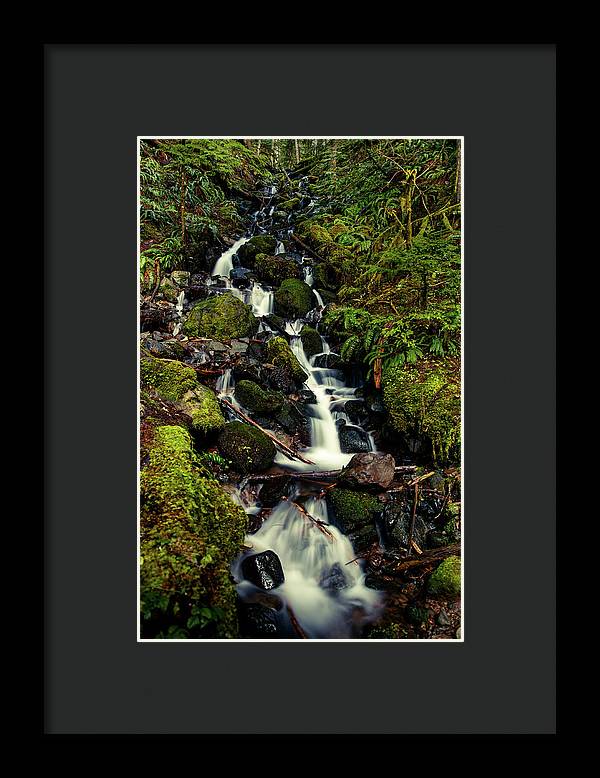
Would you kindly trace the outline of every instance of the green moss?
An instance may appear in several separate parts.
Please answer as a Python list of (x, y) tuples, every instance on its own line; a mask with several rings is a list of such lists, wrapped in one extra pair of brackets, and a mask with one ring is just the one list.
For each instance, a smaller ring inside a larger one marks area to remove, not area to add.
[(255, 260), (258, 254), (273, 255), (276, 249), (277, 241), (274, 237), (266, 235), (259, 235), (252, 238), (238, 249), (237, 254), (242, 266), (250, 268), (254, 267)]
[(355, 531), (371, 521), (375, 513), (381, 508), (381, 504), (374, 496), (364, 493), (339, 487), (335, 487), (327, 491), (327, 505), (333, 509), (336, 518), (343, 526), (347, 532)]
[(313, 270), (314, 283), (316, 287), (333, 292), (337, 289), (338, 285), (337, 273), (331, 265), (324, 263), (318, 263)]
[(233, 469), (242, 474), (261, 472), (269, 468), (273, 463), (276, 452), (275, 446), (267, 436), (255, 427), (239, 422), (231, 422), (226, 425), (219, 435), (217, 444), (220, 454), (231, 462)]
[(274, 392), (263, 390), (261, 386), (254, 382), (249, 380), (241, 380), (236, 384), (235, 393), (236, 399), (247, 409), (252, 412), (265, 415), (270, 415), (279, 411), (283, 405), (283, 398)]
[(140, 372), (142, 383), (155, 389), (160, 396), (173, 402), (180, 401), (187, 392), (197, 387), (198, 383), (195, 371), (191, 368), (176, 360), (163, 359), (141, 358)]
[(279, 206), (282, 210), (289, 211), (295, 208), (300, 202), (300, 198), (295, 197), (282, 202)]
[(170, 278), (164, 277), (160, 284), (159, 290), (159, 294), (166, 300), (172, 302), (176, 302), (178, 296), (180, 291)]
[(266, 348), (266, 357), (268, 362), (276, 366), (286, 366), (290, 368), (294, 379), (301, 383), (307, 380), (308, 376), (293, 353), (286, 339), (282, 337), (275, 337), (268, 341)]
[(231, 563), (240, 551), (247, 526), (247, 516), (239, 506), (235, 505), (201, 466), (194, 454), (189, 433), (179, 426), (162, 426), (155, 430), (147, 467), (142, 472), (140, 478), (141, 502), (140, 587), (143, 637), (237, 637), (236, 593), (229, 569)]
[(309, 326), (305, 325), (301, 331), (300, 338), (307, 358), (309, 359), (316, 354), (323, 352), (323, 346), (321, 338), (317, 330)]
[(425, 436), (431, 443), (434, 461), (440, 463), (452, 461), (460, 457), (461, 408), (460, 383), (454, 374), (455, 370), (441, 363), (423, 362), (419, 367), (406, 365), (393, 367), (383, 371), (384, 402), (389, 412), (392, 425), (395, 430), (410, 437)]
[(175, 360), (142, 358), (140, 370), (142, 385), (154, 389), (160, 397), (168, 401), (175, 402), (180, 410), (190, 416), (192, 420), (192, 427), (197, 430), (206, 433), (218, 430), (225, 426), (225, 420), (222, 414), (215, 393), (198, 382), (195, 371), (191, 368)]
[(441, 563), (430, 577), (428, 583), (428, 591), (432, 594), (437, 594), (451, 596), (459, 595), (461, 590), (461, 561), (459, 557), (455, 556), (450, 556)]
[(255, 259), (255, 265), (254, 270), (256, 275), (260, 282), (268, 285), (275, 286), (280, 284), (282, 280), (289, 279), (296, 279), (301, 278), (302, 273), (300, 267), (294, 260), (283, 258), (276, 256), (268, 256), (264, 254), (258, 254)]
[(249, 337), (256, 333), (258, 326), (258, 320), (253, 316), (250, 306), (246, 306), (241, 300), (228, 293), (217, 296), (214, 296), (195, 304), (192, 308), (182, 328), (183, 333), (191, 337), (202, 337), (228, 340), (234, 338)]
[(303, 281), (296, 279), (285, 279), (274, 293), (274, 305), (275, 313), (286, 318), (299, 318), (303, 317), (316, 305), (316, 301), (313, 296), (311, 287)]

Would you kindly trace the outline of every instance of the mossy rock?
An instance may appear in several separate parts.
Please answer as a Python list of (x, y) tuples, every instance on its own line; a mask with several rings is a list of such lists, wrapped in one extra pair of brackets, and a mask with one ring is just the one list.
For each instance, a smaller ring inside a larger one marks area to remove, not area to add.
[(342, 526), (345, 532), (356, 532), (372, 521), (376, 513), (381, 509), (381, 504), (375, 496), (353, 490), (338, 487), (328, 490), (326, 499), (328, 507), (332, 509), (336, 519)]
[(158, 395), (166, 400), (177, 404), (181, 410), (192, 418), (192, 428), (205, 434), (217, 431), (225, 426), (225, 421), (215, 394), (208, 388), (198, 382), (195, 371), (189, 367), (176, 360), (142, 358), (140, 368), (142, 385), (154, 389)]
[(269, 363), (279, 367), (286, 367), (290, 369), (293, 377), (297, 382), (302, 383), (308, 379), (308, 376), (293, 353), (286, 339), (282, 337), (275, 337), (268, 341), (266, 347), (266, 357)]
[(442, 464), (457, 461), (460, 457), (461, 417), (460, 366), (453, 363), (422, 362), (419, 366), (407, 365), (385, 369), (383, 373), (384, 402), (389, 414), (391, 424), (415, 450), (423, 439), (429, 442), (434, 462)]
[(262, 472), (272, 466), (276, 452), (273, 442), (262, 432), (253, 426), (239, 422), (231, 422), (226, 425), (220, 434), (217, 443), (218, 449), (222, 456), (231, 461), (233, 469), (242, 474)]
[(280, 203), (278, 207), (283, 210), (288, 211), (292, 210), (298, 206), (300, 202), (300, 198), (296, 197), (287, 200)]
[(250, 268), (254, 268), (255, 260), (258, 254), (270, 255), (274, 255), (277, 245), (277, 241), (274, 237), (266, 235), (259, 235), (253, 237), (239, 248), (237, 252), (237, 256), (242, 266)]
[(338, 275), (336, 270), (329, 263), (319, 263), (314, 266), (313, 271), (314, 285), (320, 289), (326, 290), (330, 292), (335, 292), (339, 285)]
[(229, 340), (235, 338), (249, 337), (255, 334), (258, 328), (258, 320), (253, 316), (251, 308), (228, 292), (218, 296), (214, 296), (195, 304), (192, 308), (182, 328), (182, 332), (189, 337), (200, 337)]
[(303, 281), (296, 279), (285, 279), (274, 293), (274, 309), (276, 314), (291, 319), (302, 318), (315, 306), (316, 302), (310, 286)]
[(338, 297), (337, 293), (323, 288), (319, 288), (321, 289), (317, 289), (322, 299), (325, 306), (338, 302)]
[(236, 384), (235, 391), (235, 398), (250, 412), (263, 415), (271, 415), (278, 412), (283, 407), (283, 398), (275, 392), (266, 391), (258, 384), (250, 380), (241, 380)]
[(170, 302), (176, 302), (179, 294), (180, 290), (173, 282), (170, 278), (164, 277), (160, 283), (159, 292), (159, 296), (166, 300)]
[(239, 634), (236, 609), (236, 589), (230, 574), (230, 565), (240, 551), (247, 528), (247, 515), (222, 490), (219, 485), (200, 465), (194, 454), (189, 433), (179, 426), (161, 426), (155, 430), (147, 467), (142, 470), (140, 478), (141, 501), (140, 592), (142, 638), (236, 638)]
[(428, 581), (427, 588), (430, 594), (452, 597), (460, 595), (461, 589), (461, 559), (457, 556), (451, 556), (442, 561), (442, 562), (431, 575)]
[(283, 280), (290, 279), (299, 279), (303, 276), (300, 267), (294, 260), (275, 256), (268, 256), (264, 254), (258, 254), (255, 259), (254, 272), (260, 282), (268, 285), (275, 286), (279, 285)]
[(317, 330), (312, 327), (305, 325), (301, 331), (300, 337), (306, 357), (309, 359), (316, 354), (323, 352), (323, 346), (321, 338)]

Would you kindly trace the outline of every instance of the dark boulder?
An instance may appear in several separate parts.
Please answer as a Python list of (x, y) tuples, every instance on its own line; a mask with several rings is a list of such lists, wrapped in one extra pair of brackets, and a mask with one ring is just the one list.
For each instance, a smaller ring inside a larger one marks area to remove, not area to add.
[(252, 638), (272, 638), (276, 636), (278, 631), (277, 615), (275, 611), (270, 608), (257, 603), (241, 603), (239, 610), (240, 631), (243, 637)]
[(391, 455), (377, 452), (355, 454), (343, 471), (338, 480), (338, 484), (354, 488), (359, 488), (379, 487), (384, 489), (388, 487), (394, 479), (395, 472), (395, 461)]
[(321, 576), (319, 583), (320, 586), (325, 589), (338, 591), (348, 587), (348, 581), (344, 572), (339, 563), (336, 562), (330, 569), (324, 572)]
[(371, 443), (368, 434), (362, 429), (356, 426), (344, 424), (340, 427), (338, 432), (340, 443), (340, 448), (343, 453), (350, 453), (369, 452), (371, 449)]
[(242, 563), (241, 567), (244, 578), (260, 588), (267, 590), (273, 589), (281, 585), (285, 579), (281, 563), (278, 556), (271, 549), (263, 552), (245, 557)]

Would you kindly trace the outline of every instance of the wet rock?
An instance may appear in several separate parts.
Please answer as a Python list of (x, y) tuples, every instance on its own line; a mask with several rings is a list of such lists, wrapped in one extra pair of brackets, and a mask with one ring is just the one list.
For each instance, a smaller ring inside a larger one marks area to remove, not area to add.
[(441, 609), (437, 617), (437, 624), (441, 626), (447, 626), (451, 624), (451, 622), (445, 610)]
[(277, 241), (274, 237), (267, 235), (259, 235), (252, 238), (238, 249), (236, 256), (240, 264), (250, 268), (254, 267), (256, 256), (259, 254), (273, 255), (276, 249)]
[(314, 363), (314, 367), (325, 369), (342, 369), (343, 362), (340, 356), (333, 352), (326, 354), (318, 354), (315, 358)]
[(251, 592), (245, 595), (244, 602), (251, 604), (258, 604), (276, 611), (280, 611), (283, 607), (284, 604), (282, 599), (278, 596), (270, 592), (262, 592), (254, 591), (256, 592)]
[(322, 352), (323, 346), (321, 337), (317, 330), (312, 327), (305, 325), (302, 329), (300, 337), (306, 357), (309, 359), (313, 356)]
[(339, 563), (335, 563), (329, 570), (324, 572), (320, 577), (319, 584), (322, 588), (332, 590), (340, 590), (348, 587), (348, 582), (346, 576)]
[(360, 399), (350, 399), (345, 402), (344, 406), (344, 410), (352, 423), (363, 426), (368, 423), (369, 418), (364, 400)]
[(255, 272), (256, 276), (261, 283), (273, 286), (279, 285), (283, 280), (291, 278), (302, 279), (302, 273), (298, 264), (293, 260), (285, 258), (280, 255), (272, 256), (268, 256), (264, 254), (258, 254), (255, 259)]
[(184, 346), (177, 340), (168, 340), (162, 339), (158, 340), (153, 338), (145, 338), (142, 343), (142, 347), (146, 350), (153, 356), (165, 359), (171, 359), (182, 360), (187, 356), (187, 352)]
[(283, 366), (289, 368), (296, 382), (300, 384), (307, 380), (308, 376), (293, 353), (287, 341), (281, 337), (275, 337), (268, 341), (266, 345), (266, 357), (269, 363), (277, 367)]
[(272, 638), (277, 634), (278, 628), (276, 612), (269, 607), (256, 603), (242, 603), (239, 608), (240, 614), (240, 629), (243, 636), (250, 638)]
[(239, 422), (230, 422), (224, 427), (219, 436), (217, 446), (221, 455), (231, 461), (234, 470), (242, 474), (263, 472), (273, 465), (276, 452), (273, 442), (262, 432), (253, 426)]
[(234, 354), (245, 354), (249, 348), (249, 344), (248, 340), (231, 339), (229, 346), (230, 351)]
[(358, 489), (363, 488), (376, 487), (387, 488), (394, 479), (395, 461), (391, 455), (377, 452), (355, 454), (343, 471), (338, 480), (338, 484)]
[(177, 287), (169, 277), (164, 277), (160, 283), (159, 292), (159, 296), (166, 300), (170, 302), (175, 302), (180, 292), (180, 291)]
[(314, 299), (311, 287), (303, 281), (296, 279), (285, 279), (274, 293), (274, 305), (275, 313), (286, 318), (290, 319), (303, 318), (314, 306)]
[(269, 508), (275, 507), (279, 503), (283, 497), (290, 497), (294, 494), (295, 482), (289, 476), (282, 474), (280, 478), (274, 479), (263, 483), (260, 489), (258, 497), (260, 503), (262, 507)]
[(241, 405), (253, 414), (257, 414), (270, 416), (275, 414), (282, 409), (284, 403), (283, 396), (277, 394), (271, 391), (266, 391), (258, 384), (252, 381), (246, 380), (241, 380), (236, 384), (235, 391), (235, 397)]
[(251, 308), (229, 293), (224, 295), (211, 297), (201, 302), (194, 304), (182, 328), (183, 333), (190, 337), (222, 338), (226, 340), (254, 335), (258, 327), (258, 323), (252, 313)]
[(243, 559), (241, 566), (243, 577), (261, 589), (270, 590), (276, 588), (282, 584), (285, 579), (280, 560), (276, 553), (270, 550), (248, 556)]
[(274, 314), (270, 314), (263, 317), (268, 326), (275, 331), (280, 333), (287, 338), (288, 336), (285, 330), (285, 319), (281, 317)]
[[(413, 507), (413, 496), (411, 492), (407, 497), (401, 497), (386, 504), (383, 509), (381, 525), (383, 540), (386, 548), (391, 549), (401, 548), (406, 549), (408, 546)], [(421, 548), (427, 547), (427, 540), (428, 526), (417, 512), (413, 529), (413, 540)]]
[(345, 424), (339, 428), (340, 449), (344, 453), (350, 453), (367, 452), (371, 450), (371, 444), (368, 434), (359, 427)]
[(298, 391), (298, 400), (303, 403), (308, 404), (316, 404), (317, 400), (316, 396), (312, 390), (306, 388)]

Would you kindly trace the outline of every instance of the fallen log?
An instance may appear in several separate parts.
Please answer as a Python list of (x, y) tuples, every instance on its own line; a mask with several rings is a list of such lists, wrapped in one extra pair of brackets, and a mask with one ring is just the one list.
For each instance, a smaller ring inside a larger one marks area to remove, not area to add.
[(290, 458), (298, 460), (306, 464), (314, 465), (315, 463), (303, 457), (299, 454), (295, 452), (285, 444), (280, 441), (270, 432), (262, 427), (239, 409), (232, 405), (229, 401), (224, 398), (219, 398), (219, 401), (237, 415), (245, 422), (255, 427), (265, 434), (283, 453)]
[(295, 241), (313, 256), (313, 257), (321, 262), (325, 262), (325, 260), (321, 257), (312, 249), (293, 233), (289, 236)]
[(419, 557), (410, 557), (403, 559), (396, 563), (391, 567), (385, 566), (378, 571), (378, 573), (395, 576), (396, 575), (401, 575), (416, 568), (439, 562), (452, 555), (461, 556), (461, 547), (460, 543), (455, 543), (450, 545), (424, 552)]
[[(343, 472), (341, 468), (336, 470), (299, 472), (283, 471), (281, 473), (261, 474), (250, 475), (245, 479), (249, 482), (254, 481), (261, 481), (272, 480), (280, 478), (284, 475), (297, 480), (319, 480), (325, 478), (335, 478)], [(409, 465), (405, 466), (399, 466), (395, 468), (395, 472), (402, 473), (410, 473), (416, 471), (416, 466)], [(388, 490), (392, 492), (397, 490)]]

